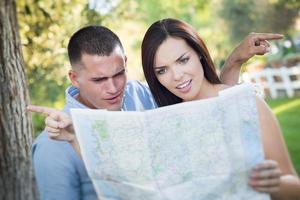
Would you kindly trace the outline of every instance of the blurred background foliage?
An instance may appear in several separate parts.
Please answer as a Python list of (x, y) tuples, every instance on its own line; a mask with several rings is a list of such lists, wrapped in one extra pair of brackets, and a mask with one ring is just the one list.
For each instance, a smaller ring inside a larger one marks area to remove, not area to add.
[[(275, 44), (277, 48), (276, 53), (263, 58), (256, 58), (266, 63), (276, 60), (282, 60), (284, 56), (292, 57), (298, 54), (297, 44), (294, 44), (295, 39), (300, 43), (299, 27), (300, 23), (299, 14), (300, 4), (299, 0), (260, 0), (256, 1), (238, 0), (166, 0), (162, 1), (156, 0), (89, 0), (64, 0), (54, 1), (32, 0), (18, 0), (17, 4), (20, 33), (23, 47), (23, 52), (28, 80), (28, 84), (32, 104), (44, 105), (62, 109), (64, 102), (64, 92), (70, 83), (67, 76), (70, 67), (66, 49), (69, 38), (75, 31), (84, 26), (94, 24), (107, 26), (117, 33), (123, 43), (128, 59), (128, 74), (130, 79), (144, 80), (142, 72), (140, 56), (140, 47), (143, 35), (150, 24), (161, 18), (172, 17), (184, 20), (194, 26), (206, 43), (209, 49), (217, 67), (220, 68), (229, 54), (238, 43), (250, 32), (275, 32), (284, 34), (291, 43), (288, 48), (284, 48), (284, 40)], [(37, 133), (43, 129), (43, 116), (34, 115), (34, 128)], [(254, 57), (248, 64), (255, 61)]]

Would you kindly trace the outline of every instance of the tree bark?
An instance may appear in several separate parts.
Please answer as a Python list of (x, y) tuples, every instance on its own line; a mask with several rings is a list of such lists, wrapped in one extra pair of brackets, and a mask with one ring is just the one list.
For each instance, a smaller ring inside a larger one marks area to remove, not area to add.
[(31, 162), (32, 124), (26, 109), (26, 106), (29, 100), (24, 69), (24, 64), (22, 55), (16, 11), (16, 4), (14, 0), (0, 0), (0, 200), (32, 200), (36, 199), (36, 189)]

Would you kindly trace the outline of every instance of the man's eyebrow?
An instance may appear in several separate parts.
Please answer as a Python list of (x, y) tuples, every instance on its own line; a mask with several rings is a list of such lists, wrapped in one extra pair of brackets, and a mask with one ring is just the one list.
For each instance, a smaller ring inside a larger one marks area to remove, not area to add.
[(119, 70), (116, 74), (118, 74), (124, 72), (126, 70), (123, 66), (123, 68)]
[(122, 69), (118, 72), (113, 75), (113, 77), (118, 75), (124, 73), (126, 69), (124, 68)]
[[(90, 80), (95, 81), (96, 80), (97, 81), (102, 80), (106, 80), (104, 79), (111, 78), (107, 76), (100, 76), (98, 77), (94, 77), (90, 78)], [(113, 75), (110, 77), (115, 77), (116, 76), (123, 73), (123, 72), (127, 69), (123, 68), (122, 69)]]

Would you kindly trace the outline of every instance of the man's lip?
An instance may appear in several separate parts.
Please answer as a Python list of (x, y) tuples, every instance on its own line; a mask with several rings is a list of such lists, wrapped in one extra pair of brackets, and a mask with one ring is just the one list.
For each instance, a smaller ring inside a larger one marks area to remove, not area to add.
[(112, 97), (104, 99), (107, 100), (112, 100), (118, 98), (122, 93), (121, 91), (120, 93)]

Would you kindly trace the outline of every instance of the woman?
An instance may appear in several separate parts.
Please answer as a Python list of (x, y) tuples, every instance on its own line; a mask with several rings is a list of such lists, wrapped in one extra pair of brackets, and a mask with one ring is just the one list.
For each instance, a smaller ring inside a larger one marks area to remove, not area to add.
[[(174, 19), (163, 19), (152, 24), (145, 34), (142, 44), (142, 63), (145, 76), (151, 91), (159, 107), (170, 105), (182, 102), (203, 99), (218, 96), (219, 91), (229, 87), (221, 83), (216, 73), (212, 60), (204, 43), (196, 32), (191, 26), (184, 22)], [(255, 167), (252, 172), (250, 178), (249, 183), (253, 188), (259, 192), (263, 192), (270, 193), (273, 199), (300, 199), (300, 182), (291, 162), (276, 119), (264, 101), (257, 96), (257, 106), (262, 136), (262, 142), (266, 160)]]

